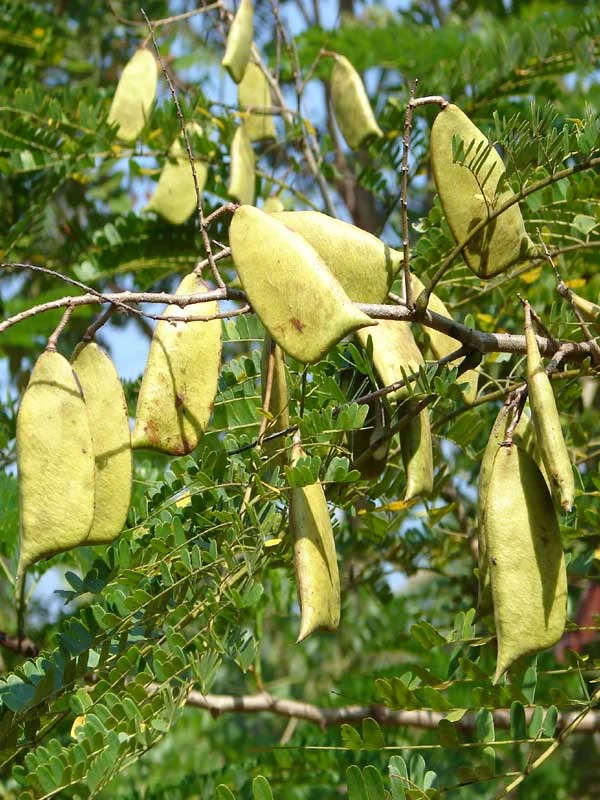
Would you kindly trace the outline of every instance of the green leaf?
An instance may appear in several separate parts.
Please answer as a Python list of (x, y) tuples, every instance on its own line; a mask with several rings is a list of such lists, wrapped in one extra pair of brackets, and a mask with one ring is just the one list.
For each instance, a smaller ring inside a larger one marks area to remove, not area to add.
[(340, 729), (343, 745), (348, 748), (355, 750), (359, 750), (363, 749), (363, 742), (361, 737), (354, 727), (348, 724), (342, 724)]
[(269, 782), (264, 776), (260, 775), (254, 778), (252, 785), (253, 796), (254, 800), (273, 800), (273, 796)]
[(219, 784), (216, 788), (216, 796), (217, 800), (237, 800), (233, 794), (229, 788), (224, 784)]
[(544, 715), (544, 709), (540, 706), (536, 706), (533, 711), (528, 728), (528, 734), (529, 738), (536, 738), (541, 734)]
[(391, 784), (392, 794), (392, 800), (405, 800), (406, 795), (405, 790), (407, 786), (408, 771), (404, 759), (400, 756), (392, 756), (389, 761), (388, 767)]
[(363, 776), (368, 799), (369, 800), (385, 800), (385, 794), (382, 776), (378, 769), (372, 765), (367, 765), (363, 771)]
[(511, 736), (513, 739), (520, 740), (527, 738), (527, 729), (525, 711), (524, 706), (518, 701), (514, 701), (511, 706), (510, 713), (510, 724)]
[(554, 737), (558, 720), (558, 709), (553, 705), (548, 708), (548, 709), (544, 718), (542, 729), (543, 736), (549, 738)]
[(365, 783), (362, 773), (359, 767), (355, 765), (350, 765), (346, 771), (346, 776), (348, 791), (348, 800), (369, 800)]
[(370, 750), (375, 750), (383, 748), (385, 745), (383, 734), (379, 725), (373, 718), (367, 717), (362, 721), (362, 732), (363, 748)]

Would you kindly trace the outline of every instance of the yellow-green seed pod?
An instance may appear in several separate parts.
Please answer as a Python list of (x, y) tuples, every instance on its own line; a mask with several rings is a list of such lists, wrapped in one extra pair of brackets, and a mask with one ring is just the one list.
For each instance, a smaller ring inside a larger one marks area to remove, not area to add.
[[(475, 225), (484, 220), (514, 194), (508, 185), (498, 186), (506, 171), (500, 156), (485, 136), (457, 106), (451, 104), (439, 112), (432, 127), (430, 141), (433, 174), (443, 210), (455, 240), (459, 244), (465, 240)], [(504, 271), (513, 264), (526, 258), (535, 248), (526, 231), (518, 204), (514, 204), (484, 228), (463, 250), (464, 259), (471, 270), (480, 278), (489, 278)], [(455, 163), (453, 156), (453, 143), (457, 140), (461, 140), (465, 155), (464, 163)]]
[(131, 496), (132, 474), (132, 456), (127, 405), (120, 380), (114, 364), (106, 352), (93, 342), (79, 344), (73, 353), (72, 364), (83, 391), (89, 422), (95, 458), (95, 508), (93, 522), (85, 544), (102, 544), (111, 542), (121, 533), (127, 517)]
[[(404, 503), (414, 498), (430, 495), (433, 489), (433, 481), (434, 477), (431, 429), (428, 409), (423, 409), (420, 413), (414, 414), (408, 424), (401, 428), (400, 435), (401, 453), (406, 475), (406, 486)], [(416, 401), (408, 399), (406, 413), (410, 415)]]
[[(499, 448), (507, 441), (508, 430), (514, 418), (514, 410), (503, 406), (500, 411), (495, 421), (484, 452), (480, 467), (478, 486), (478, 502), (477, 506), (479, 551), (478, 556), (478, 598), (477, 613), (479, 618), (491, 613), (493, 609), (489, 566), (488, 543), (484, 534), (483, 516), (491, 478), (493, 465)], [(540, 466), (536, 450), (533, 428), (529, 417), (523, 412), (513, 432), (512, 441), (529, 455)]]
[(255, 158), (251, 143), (243, 126), (239, 126), (236, 131), (231, 144), (230, 157), (230, 178), (228, 188), (229, 196), (241, 204), (253, 205), (255, 197)]
[(315, 211), (290, 211), (273, 214), (277, 219), (304, 237), (317, 252), (340, 283), (353, 302), (380, 303), (384, 301), (403, 259), (402, 254), (386, 245), (375, 236), (353, 225)]
[(247, 111), (255, 108), (266, 109), (272, 107), (271, 93), (269, 83), (261, 68), (251, 61), (247, 66), (244, 76), (238, 87), (238, 102), (241, 110), (247, 112), (244, 117), (243, 126), (248, 136), (251, 141), (259, 141), (267, 139), (276, 139), (277, 135), (273, 115), (270, 113)]
[(116, 89), (108, 117), (109, 124), (117, 123), (119, 127), (117, 133), (118, 138), (125, 142), (133, 142), (141, 132), (148, 118), (156, 96), (157, 80), (157, 63), (152, 53), (147, 49), (140, 49), (133, 56), (124, 68)]
[(17, 575), (19, 588), (27, 567), (39, 560), (81, 545), (88, 536), (94, 516), (94, 492), (95, 470), (93, 445), (85, 402), (75, 374), (67, 359), (57, 352), (49, 350), (44, 352), (37, 360), (21, 402), (17, 418), (16, 435), (20, 514), (20, 554)]
[(263, 206), (263, 211), (266, 213), (272, 213), (281, 212), (285, 210), (284, 204), (283, 203), (278, 195), (271, 195), (264, 201)]
[[(137, 448), (149, 448), (177, 456), (186, 454), (194, 450), (207, 427), (213, 408), (221, 362), (221, 320), (184, 322), (188, 317), (209, 317), (218, 313), (218, 302), (212, 301), (191, 304), (183, 308), (173, 305), (167, 307), (163, 316), (181, 318), (181, 322), (159, 321), (154, 333), (137, 403), (136, 420), (132, 436), (132, 447)], [(175, 294), (184, 295), (208, 292), (208, 288), (198, 275), (190, 273), (181, 282)]]
[(252, 0), (242, 0), (234, 17), (228, 34), (225, 54), (221, 63), (223, 67), (227, 69), (231, 77), (236, 83), (240, 83), (246, 70), (250, 55), (253, 37), (253, 26), (254, 10)]
[[(441, 359), (451, 354), (461, 347), (461, 342), (428, 326), (426, 330), (429, 337), (432, 352), (437, 359)], [(479, 375), (478, 370), (467, 370), (457, 377), (457, 381), (461, 389), (465, 402), (470, 405), (476, 400)], [(452, 317), (444, 303), (432, 292), (429, 298), (428, 310), (451, 319)], [(411, 273), (411, 282), (412, 292), (415, 299), (425, 288), (422, 282), (415, 275)], [(450, 366), (455, 366), (460, 363), (460, 359), (455, 362), (451, 362)]]
[(344, 336), (362, 327), (377, 324), (353, 305), (339, 283), (329, 271), (317, 253), (304, 238), (270, 215), (248, 205), (243, 205), (234, 213), (229, 232), (233, 260), (243, 287), (253, 308), (273, 338), (285, 352), (303, 363), (318, 361)]
[[(358, 330), (356, 335), (364, 349), (368, 350), (368, 339), (372, 340), (372, 357), (375, 370), (381, 380), (382, 386), (388, 386), (404, 379), (408, 376), (417, 373), (420, 367), (424, 365), (423, 357), (415, 341), (410, 327), (410, 323), (392, 320), (379, 320), (376, 327)], [(409, 393), (406, 386), (386, 395), (389, 401), (395, 401), (404, 397)]]
[[(144, 210), (153, 210), (173, 224), (184, 224), (197, 209), (197, 195), (192, 171), (184, 145), (178, 138), (171, 147), (169, 153), (169, 159), (162, 170), (154, 194)], [(201, 194), (206, 182), (208, 171), (206, 163), (198, 159), (194, 159), (194, 166), (199, 190)], [(189, 134), (202, 135), (202, 129), (196, 122), (186, 126)]]
[(361, 78), (348, 59), (341, 55), (336, 54), (331, 77), (331, 95), (336, 121), (345, 140), (350, 148), (357, 149), (371, 136), (381, 137), (383, 134), (376, 121)]
[(554, 645), (562, 636), (566, 621), (567, 579), (559, 528), (551, 497), (543, 477), (535, 462), (516, 445), (509, 447), (499, 447), (493, 463), (483, 518), (484, 530), (487, 543), (498, 651), (494, 683), (521, 656), (532, 654)]
[(526, 327), (527, 361), (527, 378), (529, 402), (539, 450), (551, 483), (552, 493), (558, 505), (566, 511), (570, 511), (574, 503), (575, 486), (572, 466), (562, 431), (559, 415), (550, 380), (545, 371), (533, 328), (529, 323)]
[(591, 322), (600, 325), (600, 305), (597, 304), (582, 297), (571, 291), (571, 299), (576, 308), (580, 311), (581, 314)]
[[(318, 629), (337, 630), (340, 618), (340, 588), (338, 567), (332, 525), (322, 485), (318, 482), (310, 485), (290, 490), (289, 521), (294, 544), (294, 563), (301, 614), (301, 622), (297, 642), (301, 641)], [(292, 467), (304, 453), (297, 444), (292, 453)]]
[[(289, 400), (284, 353), (280, 347), (274, 343), (271, 336), (267, 333), (264, 340), (261, 361), (261, 385), (263, 408), (265, 404), (271, 352), (273, 357), (273, 369), (268, 413), (272, 419), (267, 426), (265, 433), (267, 435), (286, 430), (289, 426)], [(263, 451), (267, 454), (277, 452), (284, 458), (283, 439), (272, 441), (266, 441), (263, 445)]]

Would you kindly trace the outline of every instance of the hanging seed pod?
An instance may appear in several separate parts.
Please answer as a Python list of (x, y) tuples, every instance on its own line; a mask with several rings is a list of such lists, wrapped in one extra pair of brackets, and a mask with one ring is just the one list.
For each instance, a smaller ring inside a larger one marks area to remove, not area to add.
[(132, 474), (132, 456), (127, 406), (121, 383), (113, 362), (105, 351), (93, 342), (79, 344), (73, 354), (72, 363), (84, 395), (92, 439), (95, 463), (95, 506), (93, 522), (85, 544), (109, 543), (121, 533), (127, 517), (131, 496)]
[[(298, 644), (317, 629), (336, 630), (340, 619), (340, 585), (334, 537), (326, 499), (322, 486), (319, 482), (290, 490), (290, 507), (289, 511), (290, 527), (294, 543), (294, 563), (301, 614), (300, 629), (297, 640)], [(304, 453), (297, 443), (293, 449), (291, 462), (293, 467)]]
[(376, 121), (361, 78), (348, 59), (341, 55), (335, 54), (335, 60), (331, 77), (331, 95), (336, 121), (346, 142), (351, 149), (358, 149), (370, 136), (381, 137), (383, 134)]
[[(389, 320), (380, 320), (376, 328), (359, 330), (356, 335), (365, 349), (368, 349), (368, 338), (372, 339), (372, 356), (375, 369), (383, 384), (387, 386), (404, 379), (417, 371), (424, 361), (412, 334), (409, 323)], [(410, 423), (400, 430), (401, 452), (407, 479), (405, 502), (415, 497), (431, 494), (433, 486), (433, 461), (431, 431), (428, 409), (424, 409), (411, 419)], [(390, 403), (407, 397), (408, 387), (403, 387), (387, 395)], [(411, 415), (414, 405), (413, 401), (406, 401), (406, 414)]]
[[(289, 426), (289, 401), (284, 354), (281, 348), (273, 342), (271, 336), (267, 333), (264, 340), (261, 361), (261, 384), (263, 408), (265, 404), (271, 352), (273, 359), (273, 372), (272, 376), (269, 406), (268, 412), (272, 418), (272, 422), (266, 428), (266, 435), (286, 430)], [(282, 457), (286, 456), (280, 439), (276, 441), (265, 441), (263, 445), (263, 452), (268, 455), (277, 451)]]
[[(513, 196), (512, 190), (503, 183), (505, 169), (501, 158), (485, 136), (457, 106), (450, 104), (439, 112), (432, 127), (430, 140), (433, 175), (444, 212), (455, 241), (459, 244), (465, 240), (475, 225), (489, 217), (490, 213)], [(514, 204), (485, 227), (463, 250), (464, 259), (471, 270), (480, 278), (489, 278), (502, 272), (515, 263), (532, 255), (535, 248), (526, 232), (518, 204)], [(454, 162), (454, 149), (457, 139), (461, 143), (459, 152), (465, 159), (460, 163)]]
[(17, 574), (18, 594), (26, 569), (36, 561), (70, 549), (83, 543), (89, 534), (94, 516), (94, 482), (95, 476), (94, 453), (87, 412), (80, 386), (69, 362), (57, 352), (48, 349), (37, 359), (18, 411), (16, 433), (20, 515), (20, 554)]
[[(162, 170), (153, 196), (144, 210), (153, 210), (173, 224), (184, 224), (197, 209), (198, 202), (193, 175), (185, 147), (178, 138), (171, 147), (169, 153), (169, 159)], [(208, 171), (207, 164), (198, 159), (194, 159), (194, 166), (199, 192), (202, 193), (206, 182)], [(188, 135), (202, 135), (202, 128), (196, 123), (187, 125)]]
[(253, 38), (253, 26), (254, 10), (252, 0), (242, 0), (234, 17), (228, 34), (225, 54), (221, 63), (227, 70), (234, 81), (238, 84), (242, 80), (248, 64)]
[(146, 49), (140, 49), (133, 56), (124, 68), (116, 89), (108, 117), (109, 124), (117, 123), (119, 127), (117, 133), (118, 138), (125, 142), (133, 142), (141, 132), (148, 118), (156, 96), (157, 80), (157, 63), (152, 53)]
[(253, 205), (255, 197), (255, 158), (251, 143), (243, 127), (239, 126), (236, 131), (232, 141), (230, 155), (230, 179), (228, 189), (229, 196), (241, 204)]
[[(247, 66), (244, 76), (238, 87), (238, 103), (242, 111), (255, 108), (266, 109), (272, 107), (271, 93), (268, 81), (262, 70), (257, 64), (250, 62)], [(258, 141), (277, 138), (276, 129), (272, 113), (256, 112), (250, 111), (245, 115), (243, 126), (249, 139), (253, 141)]]
[(433, 489), (433, 481), (434, 477), (432, 443), (429, 413), (427, 409), (415, 414), (413, 409), (417, 401), (409, 400), (404, 403), (407, 407), (406, 414), (412, 417), (411, 421), (400, 430), (400, 437), (401, 453), (406, 475), (406, 487), (404, 501), (407, 502), (413, 498), (430, 495)]
[(271, 195), (264, 201), (262, 210), (266, 213), (275, 213), (284, 211), (285, 206), (278, 195)]
[[(451, 354), (461, 347), (461, 342), (445, 334), (428, 327), (426, 331), (429, 337), (432, 352), (437, 359), (441, 359)], [(457, 382), (461, 389), (466, 404), (471, 405), (477, 396), (477, 389), (479, 374), (476, 369), (466, 371), (457, 377)], [(447, 318), (452, 319), (451, 315), (445, 305), (435, 294), (431, 293), (429, 300), (428, 309)], [(413, 297), (417, 297), (425, 288), (421, 281), (411, 272), (411, 282)], [(456, 367), (460, 363), (460, 359), (449, 364)]]
[(402, 261), (402, 254), (386, 245), (375, 236), (355, 226), (316, 211), (291, 211), (274, 214), (277, 219), (302, 236), (315, 249), (353, 302), (380, 303), (384, 301)]
[[(183, 308), (173, 305), (167, 307), (164, 316), (181, 318), (181, 322), (159, 321), (154, 332), (138, 398), (135, 425), (132, 435), (132, 447), (137, 448), (150, 448), (176, 456), (187, 454), (194, 450), (208, 425), (216, 393), (221, 360), (221, 320), (184, 322), (187, 318), (198, 316), (208, 317), (218, 313), (218, 302), (193, 303)], [(199, 276), (193, 273), (184, 277), (176, 292), (179, 296), (209, 291)]]
[[(499, 448), (506, 445), (509, 429), (514, 417), (514, 408), (503, 406), (496, 419), (491, 432), (481, 461), (478, 485), (478, 502), (477, 506), (479, 551), (478, 558), (478, 597), (477, 614), (479, 619), (493, 611), (489, 562), (488, 543), (484, 534), (483, 514), (486, 506), (493, 465)], [(540, 459), (536, 447), (534, 433), (530, 418), (523, 411), (512, 435), (512, 442), (526, 452), (540, 468)]]
[(567, 580), (565, 564), (557, 518), (544, 478), (533, 460), (516, 445), (498, 448), (492, 466), (483, 518), (484, 535), (487, 541), (495, 624), (498, 644), (497, 665), (494, 680), (495, 684), (517, 658), (551, 647), (562, 637), (566, 621)]
[(353, 305), (338, 282), (329, 271), (314, 249), (299, 235), (270, 215), (247, 204), (235, 210), (229, 231), (232, 256), (241, 282), (253, 308), (273, 338), (286, 353), (304, 363), (318, 361), (342, 338), (360, 327), (377, 324)]
[(600, 305), (597, 304), (582, 297), (571, 291), (570, 296), (573, 303), (583, 316), (596, 325), (600, 325)]
[(558, 505), (566, 511), (570, 511), (574, 503), (575, 487), (572, 466), (563, 435), (559, 415), (550, 380), (545, 371), (535, 335), (531, 323), (529, 307), (526, 307), (527, 379), (530, 405), (538, 445), (551, 485), (552, 493)]

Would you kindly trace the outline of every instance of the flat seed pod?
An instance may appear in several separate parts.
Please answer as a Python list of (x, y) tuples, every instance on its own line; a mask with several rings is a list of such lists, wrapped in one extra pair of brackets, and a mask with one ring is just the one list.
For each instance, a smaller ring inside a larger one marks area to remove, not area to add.
[(278, 195), (271, 195), (264, 201), (263, 205), (263, 209), (266, 213), (270, 213), (283, 212), (285, 207), (283, 203)]
[[(265, 403), (265, 396), (269, 367), (269, 360), (273, 344), (273, 375), (271, 385), (269, 412), (273, 420), (266, 428), (266, 435), (285, 430), (289, 427), (289, 401), (284, 354), (281, 348), (275, 344), (269, 334), (266, 334), (263, 345), (261, 361), (261, 385), (263, 408)], [(266, 454), (277, 452), (284, 456), (283, 444), (282, 440), (276, 440), (263, 443), (263, 450)]]
[(545, 372), (535, 334), (530, 324), (526, 324), (527, 361), (527, 377), (529, 402), (539, 450), (551, 483), (552, 493), (558, 505), (566, 511), (570, 511), (574, 503), (575, 487), (572, 467), (562, 430), (559, 415), (550, 380)]
[[(461, 342), (445, 334), (428, 327), (426, 331), (429, 337), (431, 349), (437, 359), (443, 358), (454, 352), (461, 346)], [(465, 402), (469, 405), (473, 403), (477, 395), (477, 389), (479, 374), (477, 370), (466, 370), (463, 374), (459, 375), (457, 381), (461, 387)], [(429, 310), (451, 319), (451, 315), (443, 302), (435, 294), (431, 293), (428, 306)], [(417, 297), (425, 288), (421, 281), (415, 275), (411, 273), (411, 282), (413, 297)], [(452, 366), (458, 365), (461, 361), (451, 362)]]
[(144, 127), (148, 118), (156, 96), (157, 80), (157, 63), (152, 53), (147, 49), (140, 49), (133, 56), (124, 68), (116, 89), (108, 117), (109, 124), (118, 123), (117, 137), (125, 142), (130, 142), (136, 139)]
[(383, 134), (376, 121), (371, 108), (364, 85), (360, 76), (346, 57), (336, 54), (331, 77), (331, 95), (336, 121), (345, 140), (350, 148), (357, 149), (371, 136), (381, 137)]
[(567, 578), (559, 528), (551, 497), (541, 472), (531, 458), (517, 446), (499, 447), (494, 460), (484, 512), (484, 527), (488, 546), (494, 614), (498, 644), (497, 664), (494, 682), (521, 656), (532, 654), (554, 645), (562, 636), (566, 621)]
[(232, 141), (230, 153), (230, 179), (228, 189), (229, 196), (241, 204), (253, 205), (255, 197), (255, 158), (251, 143), (243, 126), (239, 126), (236, 131)]
[[(174, 455), (184, 455), (194, 450), (208, 425), (216, 393), (221, 359), (221, 320), (178, 322), (159, 321), (154, 333), (137, 403), (136, 420), (132, 436), (132, 447), (137, 448), (150, 448)], [(183, 308), (173, 305), (167, 307), (163, 315), (183, 319), (196, 316), (210, 316), (218, 313), (218, 302), (194, 303)], [(198, 275), (191, 273), (182, 280), (177, 290), (178, 295), (204, 293), (209, 290)]]
[[(406, 376), (416, 373), (424, 363), (424, 359), (415, 341), (410, 327), (410, 323), (406, 322), (390, 320), (379, 320), (376, 327), (358, 330), (356, 335), (364, 349), (367, 350), (368, 341), (371, 337), (373, 364), (383, 386), (388, 386), (398, 381), (404, 380)], [(407, 387), (403, 387), (386, 395), (390, 402), (398, 400), (406, 396), (408, 392)]]
[(225, 54), (222, 60), (222, 66), (226, 68), (233, 80), (238, 83), (242, 80), (248, 64), (253, 37), (253, 26), (254, 10), (252, 0), (242, 0), (234, 17), (228, 34)]
[[(247, 66), (242, 80), (238, 86), (238, 102), (241, 110), (245, 111), (251, 108), (272, 108), (272, 103), (270, 87), (267, 79), (262, 70), (257, 64), (250, 62)], [(273, 115), (269, 113), (255, 112), (249, 111), (244, 118), (243, 126), (250, 141), (258, 141), (268, 139), (276, 139), (277, 135)]]
[[(153, 210), (173, 224), (181, 224), (187, 221), (197, 209), (197, 198), (193, 175), (186, 150), (178, 138), (173, 144), (169, 153), (169, 159), (162, 169), (155, 191), (145, 210)], [(199, 190), (201, 194), (206, 182), (208, 171), (207, 164), (198, 159), (194, 159), (194, 166)], [(202, 135), (202, 129), (196, 122), (187, 126), (189, 134)]]
[(37, 360), (18, 412), (16, 432), (19, 491), (21, 543), (17, 579), (20, 584), (27, 567), (39, 560), (70, 549), (83, 543), (88, 536), (94, 516), (94, 488), (95, 470), (93, 446), (85, 403), (76, 377), (68, 360), (55, 351), (45, 351)]
[[(424, 409), (411, 419), (411, 421), (400, 430), (400, 437), (401, 453), (406, 475), (406, 487), (404, 501), (407, 502), (413, 498), (430, 495), (433, 489), (434, 474), (431, 429), (428, 409)], [(413, 401), (409, 399), (407, 413), (410, 413)]]
[[(497, 188), (505, 172), (504, 164), (498, 153), (489, 143), (487, 138), (457, 106), (451, 104), (438, 113), (432, 127), (430, 141), (433, 174), (444, 213), (457, 244), (465, 240), (474, 226), (488, 217), (490, 213), (514, 195), (510, 187)], [(534, 246), (526, 232), (519, 207), (516, 203), (496, 218), (477, 235), (463, 250), (465, 260), (470, 269), (481, 278), (489, 278), (504, 271), (511, 265), (524, 258)], [(463, 163), (454, 163), (453, 140), (461, 140), (466, 156)]]
[[(301, 622), (297, 642), (301, 641), (318, 629), (337, 630), (340, 618), (340, 585), (334, 537), (325, 495), (320, 482), (290, 490), (290, 528), (294, 543), (294, 563), (301, 614)], [(296, 448), (292, 464), (304, 453)]]
[(353, 305), (341, 286), (308, 242), (274, 217), (248, 205), (243, 205), (234, 213), (229, 232), (229, 240), (235, 265), (241, 282), (253, 308), (273, 338), (286, 353), (304, 363), (318, 361), (344, 336), (362, 327), (376, 324)]
[(85, 544), (110, 543), (121, 533), (125, 523), (131, 498), (132, 470), (132, 457), (128, 411), (121, 383), (113, 362), (105, 351), (93, 342), (79, 344), (73, 353), (72, 364), (84, 394), (92, 439), (95, 462), (95, 508), (93, 522)]
[(280, 221), (304, 237), (317, 252), (340, 283), (353, 302), (380, 303), (384, 301), (402, 261), (402, 254), (386, 245), (375, 236), (353, 225), (315, 211), (285, 211), (273, 215)]
[[(489, 565), (488, 543), (484, 534), (483, 514), (486, 504), (493, 466), (498, 450), (506, 440), (509, 427), (513, 419), (513, 412), (503, 406), (496, 419), (491, 432), (481, 461), (478, 485), (478, 503), (477, 507), (479, 552), (478, 557), (478, 599), (477, 612), (479, 618), (492, 613), (492, 598)], [(513, 433), (513, 442), (530, 455), (539, 467), (538, 457), (534, 457), (535, 449), (535, 442), (532, 425), (529, 417), (522, 413)]]
[(571, 298), (573, 303), (583, 316), (593, 323), (600, 326), (600, 305), (597, 304), (582, 297), (571, 291)]

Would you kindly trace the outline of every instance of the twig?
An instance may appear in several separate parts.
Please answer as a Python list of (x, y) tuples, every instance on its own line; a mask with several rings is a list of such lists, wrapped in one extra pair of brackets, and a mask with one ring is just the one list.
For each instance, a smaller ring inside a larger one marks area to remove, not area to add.
[[(222, 7), (222, 3), (219, 0), (211, 5), (206, 5), (192, 10), (168, 17), (157, 20), (153, 22), (154, 28), (163, 26), (188, 19), (199, 14), (205, 13)], [(124, 25), (131, 26), (143, 25), (144, 22), (125, 18), (121, 16), (115, 11), (111, 2), (109, 2), (109, 6), (113, 15), (117, 21)]]
[(39, 648), (30, 638), (17, 638), (9, 636), (1, 631), (0, 633), (0, 645), (13, 652), (24, 656), (30, 658), (36, 657), (39, 653)]
[[(349, 723), (358, 723), (368, 717), (375, 719), (382, 726), (407, 726), (432, 730), (437, 729), (440, 721), (445, 717), (444, 713), (425, 710), (391, 710), (384, 705), (374, 704), (365, 706), (351, 705), (334, 708), (322, 707), (306, 702), (276, 697), (266, 691), (251, 695), (228, 695), (206, 694), (193, 690), (187, 696), (186, 704), (192, 707), (208, 710), (215, 718), (225, 713), (250, 713), (269, 712), (280, 716), (308, 721), (323, 728)], [(595, 732), (600, 730), (600, 713), (587, 711), (560, 713), (557, 720), (557, 729), (561, 731), (559, 738), (576, 723), (580, 731)], [(510, 730), (511, 716), (509, 709), (497, 709), (492, 712), (495, 728)], [(473, 732), (476, 728), (476, 714), (466, 713), (455, 725), (464, 732)], [(527, 724), (531, 721), (534, 709), (529, 707), (525, 711)], [(585, 712), (586, 719), (580, 719)]]
[(89, 342), (93, 341), (98, 330), (105, 324), (106, 324), (114, 312), (115, 306), (111, 304), (105, 311), (101, 313), (95, 321), (89, 325), (81, 339), (85, 342)]
[(70, 303), (66, 308), (59, 323), (51, 335), (49, 336), (46, 347), (46, 351), (55, 351), (56, 349), (57, 342), (59, 338), (66, 326), (74, 309)]
[(202, 204), (202, 199), (197, 176), (193, 154), (188, 135), (184, 118), (174, 85), (167, 71), (156, 40), (153, 27), (144, 9), (141, 7), (140, 11), (144, 18), (149, 29), (153, 44), (160, 66), (168, 85), (176, 110), (193, 178), (197, 202), (197, 210), (201, 236), (213, 277), (219, 288), (224, 288), (225, 284), (214, 261), (210, 239), (208, 235)]
[(406, 304), (409, 309), (414, 310), (410, 272), (410, 256), (408, 214), (408, 163), (413, 111), (413, 102), (418, 82), (416, 78), (410, 85), (409, 94), (409, 101), (406, 108), (405, 116), (403, 142), (403, 150), (401, 172), (401, 226), (402, 232), (404, 280), (405, 287), (404, 294)]

